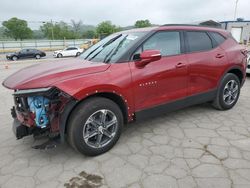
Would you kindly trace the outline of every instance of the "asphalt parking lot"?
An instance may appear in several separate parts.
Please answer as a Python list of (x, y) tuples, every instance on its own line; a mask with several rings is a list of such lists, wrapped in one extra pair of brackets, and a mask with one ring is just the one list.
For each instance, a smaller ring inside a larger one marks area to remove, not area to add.
[[(39, 141), (34, 141), (32, 137), (27, 137), (21, 140), (16, 140), (11, 129), (12, 119), (9, 110), (13, 104), (11, 91), (0, 86), (0, 188), (24, 188), (43, 187), (47, 188), (64, 187), (84, 187), (88, 188), (105, 187), (118, 188), (122, 187), (139, 188), (178, 187), (182, 188), (197, 187), (213, 187), (220, 188), (239, 187), (246, 188), (250, 187), (250, 88), (250, 78), (247, 78), (237, 105), (230, 111), (219, 111), (215, 110), (207, 104), (199, 105), (173, 112), (145, 122), (133, 123), (126, 126), (120, 140), (112, 150), (100, 156), (94, 157), (86, 157), (76, 152), (66, 144), (60, 145), (56, 148), (51, 150), (35, 150), (30, 147)], [(37, 63), (36, 59), (23, 62), (10, 63), (6, 70), (4, 61), (0, 61), (0, 83), (7, 76), (23, 67)]]

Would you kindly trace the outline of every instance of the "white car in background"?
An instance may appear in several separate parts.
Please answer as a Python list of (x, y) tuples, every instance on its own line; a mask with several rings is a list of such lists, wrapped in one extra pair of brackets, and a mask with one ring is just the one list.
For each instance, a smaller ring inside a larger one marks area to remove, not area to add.
[(77, 47), (68, 47), (62, 50), (60, 50), (54, 51), (53, 56), (59, 58), (63, 57), (78, 56), (83, 52), (83, 49), (81, 49)]
[(247, 68), (246, 72), (249, 76), (250, 74), (250, 50), (248, 53), (247, 64)]

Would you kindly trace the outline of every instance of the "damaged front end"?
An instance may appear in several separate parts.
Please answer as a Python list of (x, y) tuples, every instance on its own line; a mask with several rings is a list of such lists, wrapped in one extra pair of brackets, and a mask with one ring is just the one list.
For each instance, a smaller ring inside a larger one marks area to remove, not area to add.
[[(72, 97), (56, 88), (41, 88), (39, 89), (17, 90), (13, 93), (15, 105), (11, 111), (12, 116), (14, 119), (13, 127), (13, 131), (17, 139), (21, 139), (25, 136), (31, 135), (33, 134), (35, 138), (43, 136), (49, 136), (49, 138), (55, 138), (60, 136), (60, 133), (64, 135), (64, 130), (66, 122), (66, 116), (69, 114), (65, 114), (65, 106), (75, 100)], [(65, 124), (61, 126), (64, 126), (62, 131), (59, 124)]]

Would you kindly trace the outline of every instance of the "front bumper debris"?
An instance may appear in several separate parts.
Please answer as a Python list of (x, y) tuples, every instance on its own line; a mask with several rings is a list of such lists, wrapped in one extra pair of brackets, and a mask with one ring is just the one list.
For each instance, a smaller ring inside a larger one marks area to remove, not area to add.
[(12, 128), (13, 132), (17, 139), (20, 139), (31, 134), (28, 127), (24, 125), (21, 124), (20, 121), (18, 121), (15, 117), (12, 125)]

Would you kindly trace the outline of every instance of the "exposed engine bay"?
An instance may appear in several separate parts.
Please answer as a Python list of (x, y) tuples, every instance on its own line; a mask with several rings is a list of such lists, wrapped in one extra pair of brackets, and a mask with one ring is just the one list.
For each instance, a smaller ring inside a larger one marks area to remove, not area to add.
[(71, 100), (70, 96), (61, 91), (56, 88), (46, 88), (44, 89), (28, 90), (24, 91), (24, 90), (15, 91), (14, 96), (15, 105), (12, 109), (12, 115), (14, 119), (13, 130), (15, 134), (17, 139), (21, 139), (25, 136), (32, 135), (32, 134), (36, 137), (45, 136), (49, 136), (49, 138), (54, 138), (59, 136), (59, 123), (60, 117), (64, 109), (65, 105)]
[(36, 126), (42, 128), (46, 128), (46, 127), (49, 123), (49, 118), (47, 113), (48, 113), (49, 108), (50, 100), (42, 96), (33, 96), (31, 97), (27, 97), (28, 105), (30, 110), (35, 116), (35, 122)]

